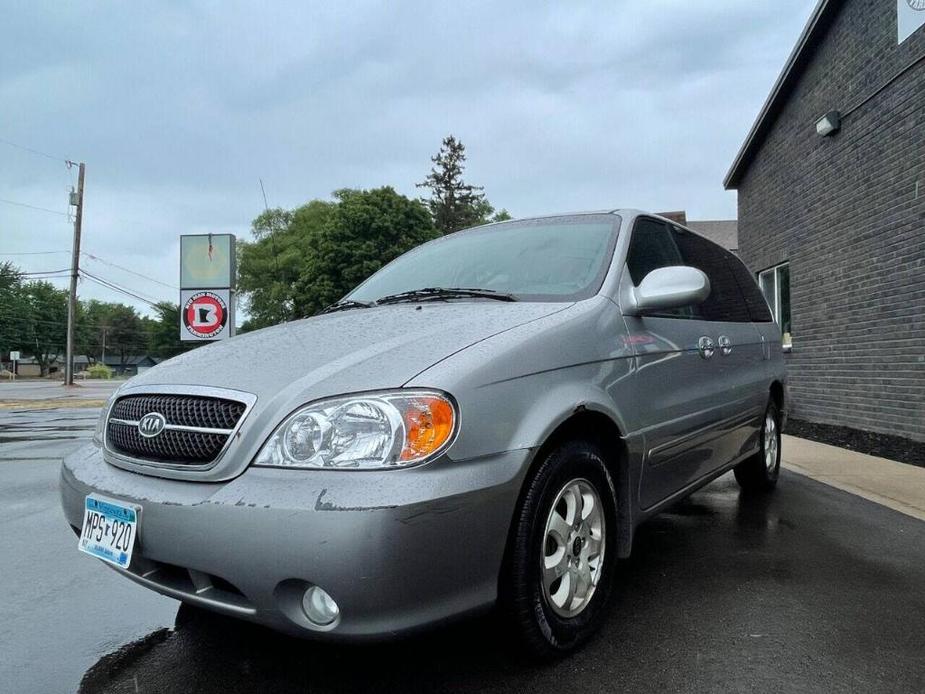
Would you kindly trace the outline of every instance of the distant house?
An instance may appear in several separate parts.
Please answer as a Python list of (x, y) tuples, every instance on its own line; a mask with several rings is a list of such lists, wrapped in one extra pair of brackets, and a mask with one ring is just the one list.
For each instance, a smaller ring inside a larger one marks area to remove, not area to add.
[(720, 245), (727, 250), (738, 253), (738, 220), (710, 220), (708, 221), (688, 221), (686, 226), (709, 239)]
[[(16, 362), (16, 372), (17, 376), (26, 378), (41, 377), (41, 367), (38, 361), (34, 357), (28, 356), (23, 356)], [(64, 356), (62, 355), (49, 363), (49, 374), (53, 374), (64, 368)], [(81, 370), (86, 368), (86, 357), (75, 357), (75, 370)], [(13, 366), (11, 362), (5, 366), (12, 371)]]
[(685, 211), (660, 212), (659, 215), (685, 226), (716, 243), (727, 250), (738, 253), (738, 220), (716, 220), (698, 221), (688, 220)]
[[(162, 359), (148, 355), (135, 355), (126, 357), (124, 365), (119, 355), (107, 355), (102, 363), (113, 370), (114, 375), (125, 376), (132, 376), (142, 373), (159, 363)], [(24, 357), (17, 362), (17, 375), (21, 377), (41, 377), (41, 367), (34, 357)], [(74, 359), (74, 370), (78, 373), (85, 370), (94, 363), (99, 363), (101, 360), (92, 360), (84, 355), (76, 355)], [(65, 371), (64, 355), (60, 355), (49, 364), (49, 373), (54, 374)]]
[(124, 365), (121, 359), (118, 355), (107, 355), (103, 361), (104, 364), (112, 369), (115, 374), (132, 376), (146, 371), (159, 363), (161, 359), (147, 355), (127, 356)]

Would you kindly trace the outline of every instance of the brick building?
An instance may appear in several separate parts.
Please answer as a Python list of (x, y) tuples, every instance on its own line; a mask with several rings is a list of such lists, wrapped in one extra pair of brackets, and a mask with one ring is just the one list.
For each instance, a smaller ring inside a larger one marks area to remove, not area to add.
[(753, 269), (793, 348), (787, 357), (793, 418), (925, 440), (925, 0), (821, 0), (781, 73), (726, 178), (725, 188), (738, 190), (739, 255)]

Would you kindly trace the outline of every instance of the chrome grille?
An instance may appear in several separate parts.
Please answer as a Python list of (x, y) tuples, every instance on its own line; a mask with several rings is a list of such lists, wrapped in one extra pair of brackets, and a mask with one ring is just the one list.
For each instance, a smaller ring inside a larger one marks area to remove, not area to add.
[[(106, 433), (107, 447), (114, 452), (146, 461), (176, 465), (207, 465), (217, 458), (246, 410), (246, 404), (239, 401), (213, 397), (177, 394), (140, 394), (125, 396), (117, 400), (109, 414)], [(165, 429), (153, 437), (142, 437), (138, 427), (138, 421), (148, 413), (160, 413), (166, 421)]]
[(164, 416), (169, 424), (206, 428), (231, 429), (235, 427), (246, 407), (244, 403), (232, 400), (191, 395), (154, 394), (150, 395), (134, 395), (121, 398), (116, 402), (110, 414), (110, 418), (138, 421), (145, 413), (158, 412)]

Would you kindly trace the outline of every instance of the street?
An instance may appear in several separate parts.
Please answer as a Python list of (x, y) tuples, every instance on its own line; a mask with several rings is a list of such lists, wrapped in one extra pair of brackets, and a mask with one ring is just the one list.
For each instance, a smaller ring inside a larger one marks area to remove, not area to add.
[(291, 639), (251, 625), (189, 609), (123, 579), (97, 561), (81, 554), (58, 506), (57, 479), (60, 458), (92, 434), (98, 411), (96, 407), (0, 408), (0, 550), (5, 559), (0, 577), (0, 683), (9, 692), (376, 691), (612, 691), (925, 692), (925, 523), (793, 473), (784, 471), (777, 493), (765, 498), (743, 498), (729, 474), (639, 529), (632, 558), (621, 563), (616, 599), (604, 627), (583, 650), (558, 662), (535, 666), (515, 654), (491, 615), (406, 640), (379, 645), (333, 646)]

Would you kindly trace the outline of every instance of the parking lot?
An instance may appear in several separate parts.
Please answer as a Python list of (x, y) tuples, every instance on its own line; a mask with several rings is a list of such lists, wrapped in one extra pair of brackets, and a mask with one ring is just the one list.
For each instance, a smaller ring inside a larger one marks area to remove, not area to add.
[(108, 397), (104, 387), (83, 391), (61, 403), (48, 402), (46, 393), (13, 392), (0, 384), (0, 400), (20, 404), (0, 407), (0, 551), (5, 559), (0, 577), (0, 681), (11, 692), (369, 691), (626, 691), (925, 692), (925, 522), (786, 471), (777, 492), (766, 499), (743, 498), (729, 475), (639, 529), (632, 558), (620, 564), (620, 585), (610, 616), (596, 638), (573, 657), (540, 666), (526, 662), (515, 653), (491, 615), (448, 626), (430, 634), (381, 645), (333, 646), (291, 639), (246, 624), (189, 609), (124, 580), (98, 562), (77, 552), (75, 539), (58, 508), (56, 485), (60, 458), (91, 435), (99, 409), (80, 405)]

